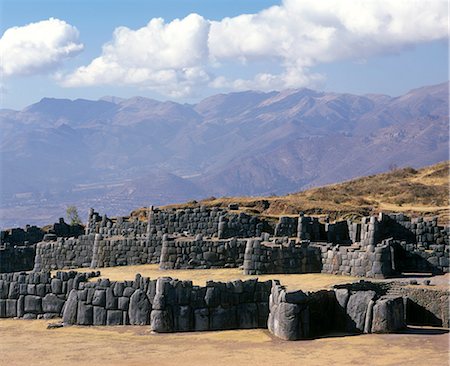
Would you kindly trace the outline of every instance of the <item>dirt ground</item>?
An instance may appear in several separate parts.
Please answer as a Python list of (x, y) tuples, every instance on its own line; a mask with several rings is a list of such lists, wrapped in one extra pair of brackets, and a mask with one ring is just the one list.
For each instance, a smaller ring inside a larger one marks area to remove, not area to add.
[[(116, 281), (130, 280), (134, 279), (136, 273), (155, 279), (159, 277), (167, 276), (181, 280), (192, 280), (195, 285), (204, 285), (207, 280), (212, 280), (225, 282), (240, 279), (244, 280), (252, 278), (257, 278), (261, 281), (276, 279), (280, 280), (282, 285), (294, 289), (301, 289), (305, 291), (314, 291), (329, 288), (335, 284), (348, 283), (361, 279), (356, 277), (346, 276), (341, 276), (318, 273), (300, 274), (276, 274), (252, 276), (243, 275), (242, 270), (235, 268), (231, 269), (183, 270), (159, 270), (159, 265), (136, 265), (134, 266), (125, 266), (101, 268), (95, 269), (101, 271), (101, 277)], [(81, 268), (76, 270), (82, 272), (92, 271), (92, 269)], [(95, 277), (92, 281), (96, 281)]]
[[(166, 276), (182, 280), (192, 280), (195, 285), (204, 285), (206, 281), (211, 280), (224, 282), (239, 279), (245, 280), (252, 278), (257, 278), (261, 281), (276, 279), (280, 280), (282, 285), (286, 286), (289, 289), (301, 289), (304, 291), (315, 291), (323, 289), (330, 289), (333, 285), (353, 282), (361, 280), (363, 278), (357, 277), (319, 273), (295, 274), (273, 274), (252, 276), (244, 275), (240, 269), (236, 268), (229, 269), (185, 270), (160, 270), (158, 265), (143, 265), (123, 266), (100, 268), (94, 270), (100, 270), (102, 278), (108, 278), (113, 281), (133, 280), (137, 272), (144, 276), (153, 279), (160, 277)], [(396, 281), (407, 282), (413, 279), (417, 281), (417, 286), (432, 289), (448, 289), (450, 286), (450, 274), (446, 274), (437, 276), (431, 276), (420, 274), (415, 275), (413, 274), (403, 278), (380, 280), (370, 278), (364, 279), (370, 281)], [(424, 280), (430, 280), (432, 286), (423, 286)], [(76, 271), (83, 272), (93, 271), (87, 268), (80, 268)], [(92, 282), (98, 279), (93, 277)]]
[(53, 329), (46, 329), (49, 320), (26, 320), (0, 319), (0, 366), (23, 366), (45, 365), (72, 366), (89, 365), (94, 366), (181, 365), (185, 366), (196, 365), (232, 366), (241, 365), (369, 365), (447, 365), (449, 361), (448, 349), (449, 334), (437, 329), (411, 328), (405, 334), (342, 336), (331, 337), (305, 341), (287, 342), (272, 338), (267, 330), (247, 330), (167, 334), (151, 334), (148, 326), (86, 327), (76, 326)]

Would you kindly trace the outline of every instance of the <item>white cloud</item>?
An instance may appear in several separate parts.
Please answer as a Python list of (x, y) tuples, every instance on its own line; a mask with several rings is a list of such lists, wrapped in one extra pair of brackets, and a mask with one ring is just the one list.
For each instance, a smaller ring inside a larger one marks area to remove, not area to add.
[(102, 55), (92, 61), (89, 65), (78, 68), (75, 72), (65, 78), (63, 84), (67, 86), (72, 86), (106, 84), (122, 84), (142, 86), (156, 89), (173, 96), (180, 96), (190, 94), (193, 86), (199, 85), (209, 81), (209, 77), (204, 67), (207, 63), (208, 55), (207, 42), (210, 24), (207, 20), (196, 14), (192, 14), (183, 19), (178, 19), (166, 24), (162, 18), (153, 19), (144, 27), (134, 31), (124, 27), (119, 27), (114, 31), (113, 40), (109, 43), (104, 45)]
[(83, 49), (83, 45), (78, 42), (79, 33), (77, 29), (64, 21), (53, 18), (19, 27), (13, 27), (6, 30), (0, 40), (0, 52), (1, 58), (0, 71), (4, 76), (27, 75), (47, 72), (57, 67), (66, 59), (77, 54)]
[[(194, 13), (183, 19), (166, 23), (161, 19), (153, 19), (144, 27), (134, 31), (124, 27), (116, 28), (112, 41), (104, 46), (102, 54), (88, 65), (79, 68), (61, 79), (65, 86), (75, 86), (110, 84), (136, 85), (156, 90), (169, 95), (181, 96), (190, 94), (198, 88), (227, 88), (232, 90), (253, 89), (266, 90), (312, 86), (324, 77), (310, 72), (311, 68), (319, 64), (348, 59), (357, 61), (367, 59), (374, 55), (397, 52), (408, 46), (448, 37), (447, 1), (443, 0), (286, 0), (279, 6), (274, 6), (255, 14), (247, 14), (211, 22)], [(221, 64), (235, 62), (250, 77), (246, 78), (230, 76), (230, 70), (225, 74)], [(274, 62), (281, 66), (282, 71), (277, 73), (266, 70), (257, 72), (253, 65)]]

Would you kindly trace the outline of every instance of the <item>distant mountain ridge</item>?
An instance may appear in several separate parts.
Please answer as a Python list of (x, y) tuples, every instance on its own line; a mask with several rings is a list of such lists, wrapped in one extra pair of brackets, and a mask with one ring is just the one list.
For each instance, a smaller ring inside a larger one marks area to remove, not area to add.
[(13, 223), (22, 218), (14, 214), (16, 208), (56, 205), (60, 207), (67, 202), (78, 203), (82, 207), (99, 203), (112, 215), (149, 203), (162, 204), (211, 196), (280, 194), (384, 171), (393, 165), (419, 167), (448, 159), (448, 82), (442, 84), (415, 89), (399, 97), (371, 94), (361, 96), (342, 93), (329, 93), (303, 89), (267, 93), (250, 91), (212, 96), (192, 105), (139, 97), (124, 99), (109, 96), (97, 101), (45, 98), (21, 111), (0, 110), (0, 123), (2, 134), (0, 142), (1, 164), (1, 222)]

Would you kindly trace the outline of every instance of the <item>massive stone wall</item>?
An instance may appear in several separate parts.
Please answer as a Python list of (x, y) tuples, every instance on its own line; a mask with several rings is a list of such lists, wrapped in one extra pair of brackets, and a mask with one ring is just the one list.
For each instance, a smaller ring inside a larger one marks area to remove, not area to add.
[(269, 331), (278, 337), (287, 340), (294, 340), (311, 338), (321, 336), (331, 332), (368, 333), (388, 333), (398, 331), (406, 326), (405, 321), (404, 303), (402, 296), (386, 296), (382, 288), (370, 283), (364, 283), (338, 286), (332, 291), (320, 291), (312, 293), (305, 293), (301, 290), (287, 291), (278, 281), (274, 281), (269, 302), (269, 312), (268, 327)]
[(264, 231), (269, 231), (273, 232), (273, 228), (265, 221), (260, 219), (256, 216), (250, 215), (243, 213), (234, 213), (218, 208), (207, 208), (203, 206), (198, 208), (179, 210), (161, 210), (150, 208), (148, 215), (148, 230), (149, 234), (162, 233), (162, 234), (185, 233), (192, 235), (201, 234), (205, 236), (222, 238), (259, 236)]
[(35, 259), (35, 250), (34, 246), (16, 246), (6, 243), (0, 247), (0, 273), (12, 272), (29, 270), (33, 268)]
[(364, 246), (359, 245), (345, 246), (322, 245), (318, 244), (322, 251), (322, 272), (325, 273), (367, 277), (382, 278), (389, 277), (396, 274), (393, 253), (392, 240), (384, 240), (381, 244)]
[(191, 281), (180, 281), (168, 277), (164, 277), (154, 280), (137, 275), (134, 281), (114, 282), (105, 279), (92, 283), (81, 284), (78, 290), (72, 290), (68, 298), (63, 315), (63, 321), (67, 324), (90, 325), (143, 325), (150, 324), (153, 331), (160, 332), (195, 331), (251, 328), (266, 327), (268, 312), (268, 299), (272, 282), (259, 282), (255, 280), (242, 281), (238, 280), (226, 283), (208, 281), (206, 286), (194, 286)]
[(319, 248), (309, 245), (308, 243), (296, 244), (294, 240), (276, 238), (271, 241), (264, 241), (260, 238), (253, 238), (247, 240), (245, 251), (243, 269), (245, 274), (250, 275), (272, 273), (312, 273), (321, 271), (321, 252)]
[(27, 319), (45, 318), (47, 319), (60, 317), (68, 294), (71, 290), (78, 287), (80, 283), (87, 281), (88, 278), (98, 275), (98, 273), (58, 272), (55, 277), (51, 277), (49, 272), (30, 273), (20, 272), (0, 274), (0, 318), (6, 318), (17, 317)]
[(230, 239), (204, 239), (200, 234), (195, 237), (175, 237), (165, 234), (161, 252), (160, 269), (194, 269), (223, 268), (234, 268), (243, 265), (246, 240), (234, 238)]
[(93, 249), (95, 237), (95, 234), (90, 234), (81, 236), (78, 238), (58, 238), (54, 241), (46, 241), (36, 244), (36, 251), (34, 271), (51, 270), (66, 268), (90, 267), (93, 255)]

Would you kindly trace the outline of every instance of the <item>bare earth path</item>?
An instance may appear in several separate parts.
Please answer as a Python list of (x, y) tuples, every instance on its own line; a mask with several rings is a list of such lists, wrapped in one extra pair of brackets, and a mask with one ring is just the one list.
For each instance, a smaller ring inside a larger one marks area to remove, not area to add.
[(244, 365), (377, 365), (448, 365), (448, 350), (449, 334), (436, 330), (413, 329), (414, 334), (369, 335), (324, 338), (310, 341), (285, 342), (272, 338), (266, 330), (247, 330), (212, 332), (172, 334), (151, 334), (148, 326), (139, 327), (131, 326), (105, 327), (69, 327), (47, 330), (47, 320), (24, 320), (0, 319), (0, 365), (9, 366), (56, 365), (60, 366), (101, 365), (109, 366), (166, 365), (225, 365), (229, 366)]

